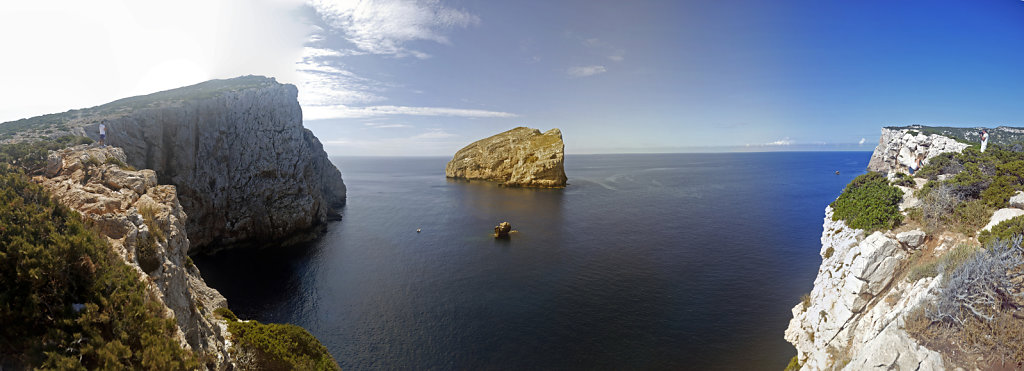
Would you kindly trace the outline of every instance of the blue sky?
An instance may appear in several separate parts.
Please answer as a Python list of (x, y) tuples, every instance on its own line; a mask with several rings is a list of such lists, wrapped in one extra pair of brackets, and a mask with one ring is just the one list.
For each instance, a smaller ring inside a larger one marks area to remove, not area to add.
[[(15, 37), (8, 31), (0, 48), (22, 52), (8, 55), (45, 55), (72, 41), (76, 59), (46, 63), (47, 71), (26, 74), (38, 62), (20, 61), (0, 63), (0, 70), (19, 93), (0, 98), (17, 103), (0, 110), (0, 120), (69, 109), (215, 78), (262, 73), (299, 86), (306, 122), (333, 155), (448, 155), (472, 141), (517, 126), (562, 129), (568, 153), (873, 148), (881, 126), (911, 124), (967, 126), (1024, 126), (1024, 2), (1008, 0), (970, 1), (509, 1), (394, 1), (267, 0), (206, 2), (189, 0), (167, 9), (112, 0), (69, 11), (73, 3), (55, 9), (29, 5), (4, 10), (10, 27), (27, 27), (17, 22), (52, 22)], [(116, 87), (95, 88), (111, 78), (120, 82)], [(117, 59), (117, 67), (90, 61)], [(59, 68), (75, 75), (50, 77)], [(47, 47), (30, 54), (32, 45)]]

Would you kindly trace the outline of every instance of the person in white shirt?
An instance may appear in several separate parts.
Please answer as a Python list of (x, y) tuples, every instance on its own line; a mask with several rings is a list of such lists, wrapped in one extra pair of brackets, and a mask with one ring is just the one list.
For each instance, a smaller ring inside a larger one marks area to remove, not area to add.
[(980, 136), (981, 138), (981, 152), (984, 153), (987, 147), (987, 143), (989, 136), (986, 130), (982, 129)]
[(106, 126), (104, 122), (101, 122), (99, 125), (100, 146), (101, 148), (105, 147)]

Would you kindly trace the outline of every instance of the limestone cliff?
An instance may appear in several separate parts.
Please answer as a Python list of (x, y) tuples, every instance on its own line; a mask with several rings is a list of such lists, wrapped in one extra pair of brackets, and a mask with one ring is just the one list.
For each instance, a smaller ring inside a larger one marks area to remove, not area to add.
[(158, 184), (156, 172), (146, 169), (137, 171), (125, 166), (126, 156), (121, 149), (112, 147), (100, 148), (84, 145), (49, 153), (45, 176), (37, 176), (34, 180), (48, 189), (59, 202), (78, 212), (95, 226), (124, 261), (138, 272), (139, 279), (147, 283), (155, 299), (166, 307), (166, 316), (175, 318), (179, 340), (185, 348), (197, 352), (208, 366), (215, 369), (231, 368), (230, 343), (225, 322), (214, 317), (213, 310), (227, 305), (225, 298), (216, 290), (208, 287), (187, 255), (190, 247), (185, 225), (187, 218), (179, 202), (174, 186)]
[(969, 145), (944, 135), (936, 134), (928, 134), (920, 127), (906, 127), (904, 128), (883, 128), (878, 145), (875, 149), (867, 168), (870, 171), (880, 172), (885, 174), (908, 173), (908, 167), (914, 164), (918, 158), (922, 158), (922, 165), (927, 164), (928, 160), (941, 153), (950, 152), (959, 152), (968, 147)]
[(495, 181), (510, 186), (545, 187), (565, 187), (567, 180), (564, 169), (564, 145), (559, 128), (552, 129), (542, 134), (539, 130), (523, 127), (517, 128), (477, 141), (459, 150), (447, 165), (445, 171), (447, 177), (465, 179)]
[(941, 277), (923, 279), (913, 282), (898, 279), (911, 253), (922, 247), (925, 233), (917, 231), (901, 234), (877, 232), (866, 236), (863, 230), (853, 229), (841, 221), (833, 221), (830, 207), (826, 211), (821, 240), (822, 262), (809, 297), (792, 309), (793, 317), (785, 333), (785, 339), (795, 346), (804, 370), (841, 369), (858, 370), (874, 368), (905, 370), (944, 370), (944, 362), (939, 354), (918, 344), (904, 329), (905, 320), (911, 309), (931, 296)]
[[(785, 339), (796, 347), (798, 360), (804, 370), (842, 369), (847, 370), (882, 369), (913, 370), (942, 370), (953, 366), (939, 352), (921, 345), (905, 329), (909, 314), (921, 304), (935, 301), (942, 275), (914, 280), (906, 279), (915, 254), (919, 256), (940, 255), (965, 241), (963, 235), (948, 232), (929, 237), (923, 230), (904, 227), (894, 230), (870, 233), (849, 227), (845, 222), (832, 220), (832, 208), (826, 207), (819, 254), (822, 259), (812, 291), (792, 309), (793, 316), (785, 333)], [(869, 163), (868, 170), (893, 174), (906, 172), (907, 166), (919, 156), (926, 160), (944, 152), (960, 152), (969, 145), (938, 134), (926, 134), (919, 128), (885, 128)], [(921, 204), (913, 195), (924, 183), (926, 179), (916, 179), (914, 187), (899, 187), (905, 193), (899, 209), (904, 212)]]
[(346, 190), (339, 171), (329, 160), (317, 138), (302, 125), (302, 114), (295, 86), (277, 83), (272, 79), (251, 76), (232, 80), (217, 80), (197, 85), (130, 99), (130, 104), (124, 104), (73, 120), (70, 126), (80, 126), (88, 136), (98, 139), (98, 123), (105, 120), (108, 134), (106, 143), (123, 148), (130, 166), (155, 170), (161, 183), (175, 185), (184, 211), (189, 215), (186, 227), (194, 251), (237, 244), (292, 243), (315, 237), (317, 228), (330, 218), (339, 216), (336, 210), (344, 203)]

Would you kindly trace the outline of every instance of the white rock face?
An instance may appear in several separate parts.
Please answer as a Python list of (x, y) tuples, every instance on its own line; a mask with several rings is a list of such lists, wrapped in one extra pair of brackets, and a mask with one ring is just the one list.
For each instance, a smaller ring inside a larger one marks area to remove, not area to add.
[(1012, 208), (1024, 209), (1024, 192), (1019, 191), (1009, 199), (1009, 206)]
[[(822, 246), (820, 253), (823, 259), (806, 309), (801, 302), (792, 309), (793, 317), (785, 333), (785, 339), (794, 345), (805, 370), (829, 369), (848, 360), (847, 369), (856, 370), (893, 365), (899, 369), (942, 369), (942, 358), (937, 353), (920, 346), (909, 337), (902, 328), (907, 313), (931, 293), (938, 281), (927, 278), (914, 283), (893, 282), (898, 270), (909, 255), (897, 240), (878, 231), (864, 238), (864, 231), (850, 228), (843, 221), (832, 221), (832, 209), (828, 207), (826, 212), (821, 240)], [(890, 295), (897, 297), (892, 305), (886, 297)]]
[(1000, 223), (1018, 216), (1024, 215), (1024, 210), (1015, 208), (1004, 208), (1000, 209), (993, 213), (989, 223), (982, 229), (984, 231), (991, 230), (991, 228)]
[(916, 248), (920, 246), (924, 241), (926, 237), (926, 233), (919, 229), (917, 230), (908, 231), (900, 233), (896, 236), (897, 240), (905, 245), (910, 248)]
[[(235, 244), (279, 242), (295, 242), (317, 236), (313, 231), (331, 216), (337, 217), (336, 209), (344, 203), (346, 190), (339, 171), (328, 159), (318, 139), (302, 125), (302, 114), (295, 86), (275, 83), (268, 79), (268, 83), (257, 87), (225, 92), (200, 99), (164, 102), (158, 105), (136, 109), (107, 117), (107, 144), (123, 147), (130, 165), (155, 170), (161, 183), (176, 185), (182, 206), (189, 216), (187, 228), (193, 249), (204, 249), (210, 246), (225, 247)], [(85, 133), (96, 136), (96, 128), (86, 126)]]
[(968, 147), (968, 145), (947, 137), (939, 135), (926, 135), (919, 132), (915, 135), (911, 133), (911, 129), (898, 129), (883, 128), (879, 142), (868, 164), (868, 170), (887, 174), (908, 173), (908, 167), (914, 164), (919, 156), (923, 156), (922, 165), (927, 164), (928, 160), (943, 152), (959, 152)]
[[(49, 153), (46, 176), (38, 176), (33, 179), (51, 192), (56, 200), (92, 220), (116, 252), (128, 265), (136, 268), (141, 280), (146, 283), (165, 307), (168, 317), (175, 317), (179, 340), (186, 349), (191, 349), (211, 360), (215, 369), (230, 369), (231, 357), (228, 350), (226, 326), (212, 312), (217, 308), (228, 306), (226, 300), (218, 291), (207, 286), (196, 267), (186, 257), (190, 247), (185, 226), (187, 218), (178, 199), (174, 185), (158, 185), (156, 172), (146, 169), (137, 171), (123, 169), (112, 162), (126, 163), (124, 150), (113, 147), (100, 148), (88, 146), (79, 146)], [(140, 249), (140, 243), (152, 242), (153, 249)]]

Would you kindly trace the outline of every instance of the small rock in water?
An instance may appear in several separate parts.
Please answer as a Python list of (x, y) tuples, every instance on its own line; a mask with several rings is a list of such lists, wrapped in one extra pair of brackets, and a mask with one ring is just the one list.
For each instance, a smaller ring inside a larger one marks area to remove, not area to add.
[(494, 234), (494, 238), (502, 238), (506, 239), (509, 238), (509, 233), (511, 230), (511, 225), (507, 222), (502, 222), (494, 228), (495, 233)]
[(417, 229), (416, 232), (419, 233), (421, 232), (421, 229)]

